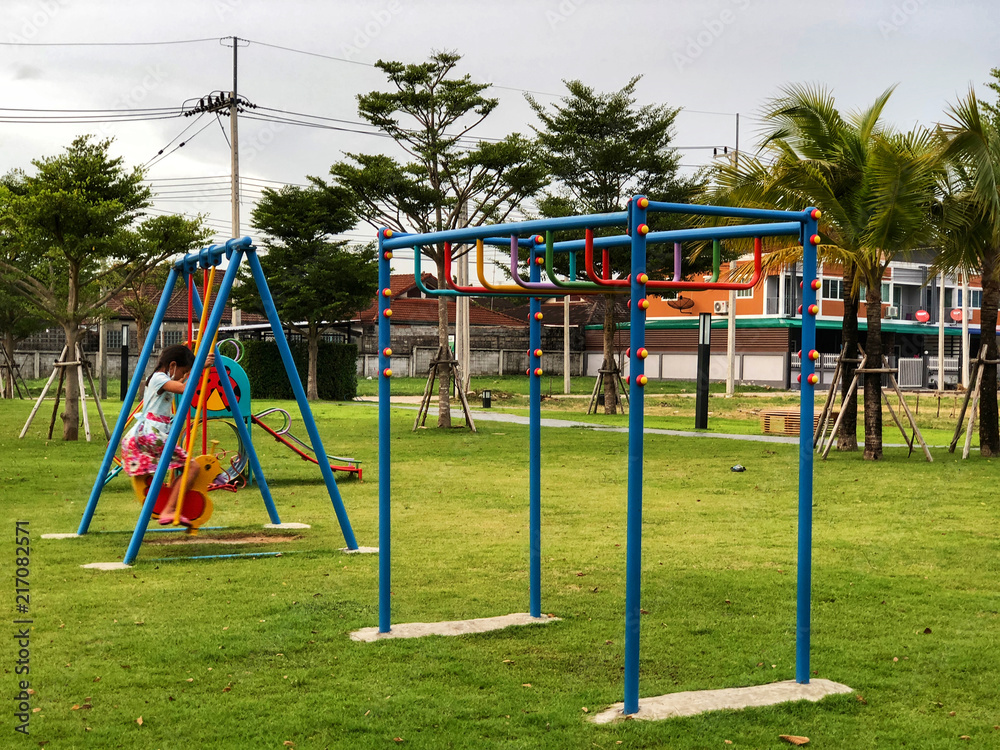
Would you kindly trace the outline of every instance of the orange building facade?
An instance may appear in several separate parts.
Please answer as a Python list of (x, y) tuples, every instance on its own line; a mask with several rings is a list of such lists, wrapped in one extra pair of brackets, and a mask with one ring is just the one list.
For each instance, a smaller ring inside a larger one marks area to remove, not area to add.
[[(900, 368), (900, 384), (906, 388), (935, 387), (940, 330), (945, 333), (944, 357), (946, 386), (959, 382), (963, 352), (962, 339), (963, 290), (960, 278), (946, 275), (942, 291), (939, 277), (930, 269), (931, 254), (890, 264), (882, 280), (882, 332), (888, 338), (890, 365)], [(801, 346), (801, 265), (790, 264), (767, 271), (753, 289), (735, 292), (735, 382), (795, 388), (799, 364), (798, 351)], [(725, 379), (729, 368), (727, 348), (730, 293), (725, 291), (681, 292), (674, 298), (650, 296), (645, 337), (650, 356), (646, 363), (646, 375), (665, 379), (694, 379), (699, 313), (712, 313), (710, 378), (717, 380)], [(818, 369), (823, 385), (829, 382), (842, 345), (841, 329), (844, 311), (842, 270), (837, 264), (826, 263), (819, 266), (819, 312), (817, 318), (817, 349), (823, 354)], [(978, 349), (980, 310), (982, 291), (979, 277), (970, 277), (968, 287), (969, 344), (973, 355)], [(586, 332), (586, 371), (599, 368), (601, 331), (590, 326)], [(741, 280), (741, 272), (750, 271), (751, 258), (736, 261), (736, 269), (723, 268), (719, 278)], [(627, 373), (628, 324), (622, 326), (615, 338)], [(862, 301), (859, 311), (859, 334), (862, 345), (866, 337), (866, 304)], [(939, 325), (942, 296), (944, 305), (943, 325)]]

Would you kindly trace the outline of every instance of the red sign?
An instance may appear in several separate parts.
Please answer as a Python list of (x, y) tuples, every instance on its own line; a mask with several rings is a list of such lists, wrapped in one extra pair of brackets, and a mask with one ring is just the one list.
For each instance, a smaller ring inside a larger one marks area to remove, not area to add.
[(954, 322), (959, 322), (962, 320), (963, 315), (963, 311), (959, 308), (955, 308), (950, 311), (950, 316)]
[(924, 323), (928, 321), (930, 317), (930, 313), (923, 309), (916, 311), (915, 316), (917, 321)]

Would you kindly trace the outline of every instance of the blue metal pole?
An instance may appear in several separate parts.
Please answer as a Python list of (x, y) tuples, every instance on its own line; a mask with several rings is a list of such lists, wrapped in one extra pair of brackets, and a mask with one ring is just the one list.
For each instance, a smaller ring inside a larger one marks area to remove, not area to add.
[[(348, 549), (355, 550), (358, 546), (347, 512), (341, 497), (325, 450), (303, 388), (262, 268), (256, 253), (256, 249), (252, 246), (246, 249), (247, 260), (257, 286), (259, 294), (294, 394), (316, 458), (326, 485)], [(258, 478), (263, 486), (263, 477), (259, 474)]]
[[(220, 381), (231, 409), (237, 431), (247, 453), (249, 464), (248, 476), (256, 476), (265, 506), (271, 523), (276, 524), (281, 523), (279, 515), (277, 511), (268, 485), (246, 423), (240, 410), (232, 385), (227, 377), (220, 377)], [(192, 285), (194, 314), (201, 316), (202, 304), (196, 287)], [(217, 344), (214, 351), (217, 362), (221, 362), (221, 354)]]
[[(391, 350), (390, 346), (391, 287), (390, 280), (392, 251), (384, 250), (383, 243), (388, 230), (383, 229), (378, 232), (379, 248), (379, 294), (378, 298), (379, 396), (378, 426), (379, 448), (378, 452), (379, 472), (379, 632), (389, 632), (391, 628), (391, 457), (390, 432), (390, 404)], [(415, 257), (419, 257), (420, 249), (414, 248)], [(419, 270), (416, 276), (419, 284)]]
[[(195, 391), (199, 387), (201, 375), (211, 347), (202, 345), (198, 351), (188, 381), (182, 394), (158, 464), (150, 485), (124, 559), (124, 564), (131, 564), (136, 558), (154, 506), (167, 473), (170, 461), (181, 434), (185, 427), (185, 421), (182, 417), (189, 412)], [(242, 245), (236, 245), (236, 252), (227, 269), (209, 317), (204, 334), (210, 341), (217, 330), (244, 251)]]
[(638, 713), (639, 687), (641, 564), (643, 483), (644, 359), (646, 301), (644, 277), (646, 262), (646, 208), (649, 201), (641, 195), (631, 200), (632, 230), (630, 302), (630, 345), (628, 483), (625, 631), (624, 714)]
[[(529, 445), (529, 614), (533, 617), (541, 617), (541, 548), (540, 515), (541, 500), (540, 477), (541, 472), (540, 407), (542, 366), (541, 353), (541, 303), (538, 297), (531, 297), (529, 301)], [(529, 280), (533, 282), (540, 282), (540, 268), (536, 261), (536, 256), (534, 252), (529, 255), (530, 263)]]
[(81, 535), (87, 533), (100, 496), (107, 479), (112, 460), (120, 442), (133, 404), (156, 340), (156, 336), (164, 318), (178, 275), (177, 269), (172, 266), (170, 270), (148, 334), (136, 364), (134, 372), (111, 437), (108, 444), (91, 493), (77, 532)]
[(816, 311), (817, 291), (813, 282), (817, 279), (818, 209), (807, 209), (807, 218), (803, 224), (803, 274), (802, 278), (803, 296), (800, 405), (798, 541), (796, 656), (795, 680), (801, 684), (809, 684), (810, 678), (811, 592), (812, 515), (813, 497), (813, 448), (812, 444), (815, 401), (815, 363), (809, 355), (816, 347)]

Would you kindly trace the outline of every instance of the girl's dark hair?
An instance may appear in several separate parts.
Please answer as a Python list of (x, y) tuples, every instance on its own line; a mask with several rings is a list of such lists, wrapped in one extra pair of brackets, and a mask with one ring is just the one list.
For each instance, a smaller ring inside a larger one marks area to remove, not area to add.
[[(162, 350), (153, 372), (168, 369), (170, 364), (175, 363), (178, 367), (187, 368), (192, 367), (195, 360), (195, 355), (185, 344), (177, 344), (166, 347)], [(147, 380), (147, 386), (152, 376), (150, 376)]]

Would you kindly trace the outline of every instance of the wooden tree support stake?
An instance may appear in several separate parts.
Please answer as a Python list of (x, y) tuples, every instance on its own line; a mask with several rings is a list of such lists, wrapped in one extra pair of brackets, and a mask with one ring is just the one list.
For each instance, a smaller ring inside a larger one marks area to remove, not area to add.
[(430, 363), (428, 377), (421, 403), (413, 428), (413, 432), (425, 424), (433, 396), (433, 387), (438, 367), (442, 364), (446, 365), (449, 381), (449, 393), (454, 383), (462, 405), (467, 427), (473, 432), (477, 432), (475, 425), (462, 383), (459, 364), (450, 350), (443, 346), (439, 346), (437, 353)]
[(617, 362), (613, 362), (612, 368), (608, 369), (603, 368), (599, 370), (598, 376), (588, 407), (587, 414), (596, 413), (598, 397), (602, 390), (605, 376), (617, 378), (619, 398), (618, 397), (615, 413), (620, 409), (622, 414), (625, 414), (625, 407), (628, 403), (628, 392), (620, 371), (618, 367)]
[(85, 435), (87, 442), (92, 441), (87, 406), (87, 398), (84, 380), (85, 375), (89, 383), (92, 395), (100, 417), (106, 440), (110, 439), (110, 432), (88, 364), (78, 343), (74, 360), (67, 360), (68, 348), (64, 346), (40, 395), (35, 403), (18, 438), (25, 437), (57, 373), (59, 377), (55, 395), (55, 400), (48, 430), (48, 439), (52, 439), (63, 388), (67, 375), (67, 368), (76, 368), (76, 373), (69, 372), (68, 377), (77, 377), (80, 391), (80, 406), (82, 410)]

